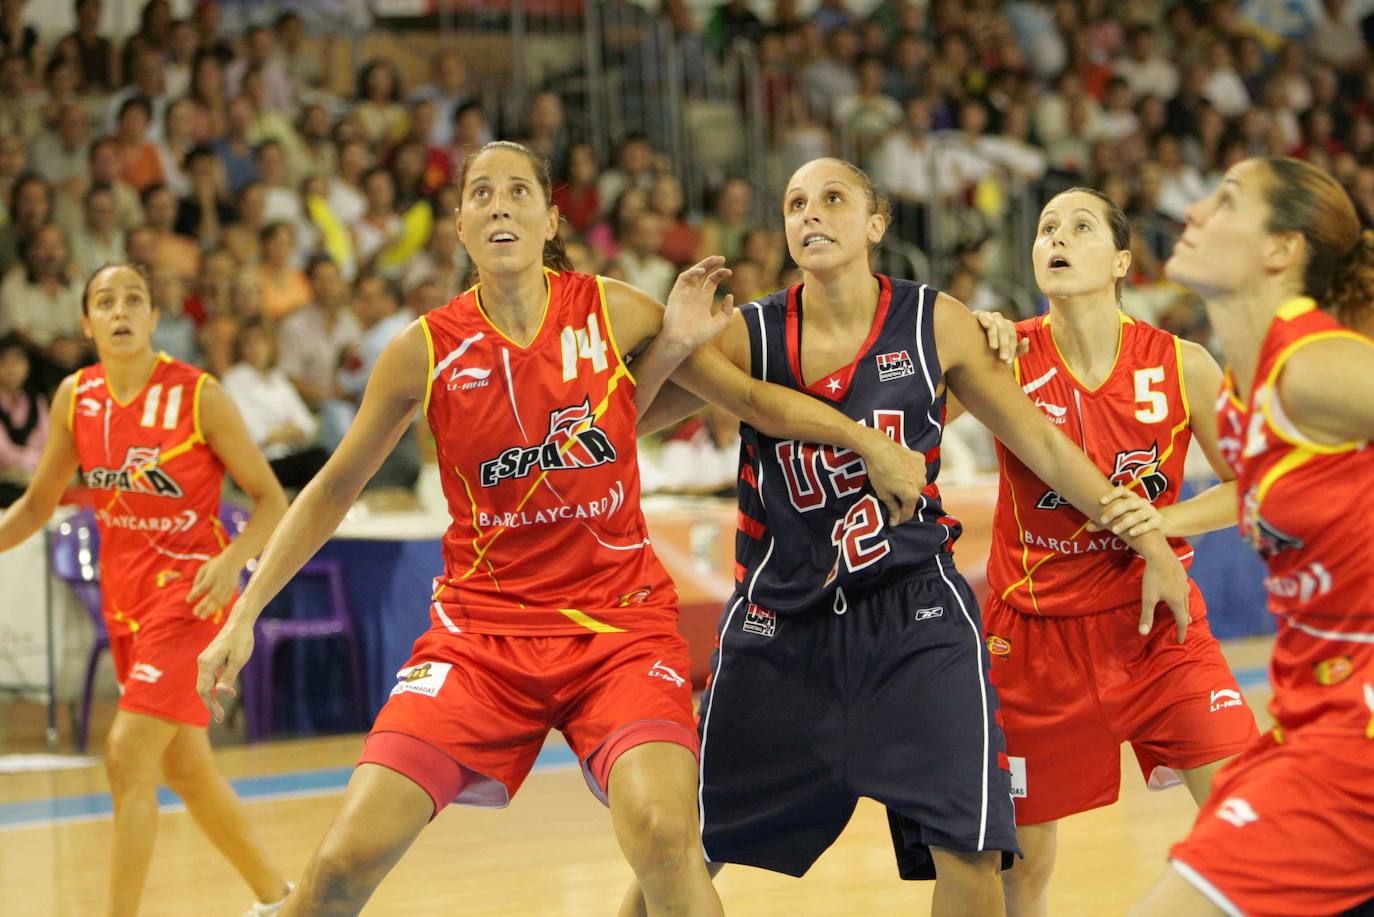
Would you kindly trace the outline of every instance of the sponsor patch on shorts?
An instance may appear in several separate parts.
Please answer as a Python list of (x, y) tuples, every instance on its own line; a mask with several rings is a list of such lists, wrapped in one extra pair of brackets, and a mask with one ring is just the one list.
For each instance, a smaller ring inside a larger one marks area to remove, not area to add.
[(943, 616), (944, 610), (942, 606), (937, 606), (918, 609), (914, 612), (914, 620), (919, 621), (926, 620)]
[(762, 608), (750, 602), (746, 607), (746, 616), (742, 628), (745, 633), (752, 633), (766, 637), (772, 637), (776, 629), (776, 616), (775, 612)]
[(988, 650), (991, 655), (1004, 657), (1010, 655), (1011, 651), (1011, 642), (1005, 638), (995, 635), (988, 635), (986, 638), (986, 645)]
[(1011, 794), (1012, 798), (1027, 798), (1026, 762), (1024, 757), (1008, 756), (1010, 774)]
[(415, 693), (434, 698), (441, 689), (448, 674), (452, 667), (450, 663), (425, 662), (404, 668), (397, 672), (397, 683), (391, 692), (391, 696), (403, 693)]

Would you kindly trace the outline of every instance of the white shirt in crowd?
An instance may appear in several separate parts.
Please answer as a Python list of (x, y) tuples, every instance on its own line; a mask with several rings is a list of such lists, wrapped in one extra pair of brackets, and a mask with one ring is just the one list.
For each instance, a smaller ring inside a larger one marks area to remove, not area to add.
[(308, 440), (314, 440), (318, 431), (318, 424), (281, 367), (273, 367), (264, 374), (245, 363), (239, 363), (228, 370), (223, 379), (223, 386), (239, 409), (253, 439), (269, 460), (278, 459), (297, 450), (285, 444), (265, 445), (266, 440), (273, 431), (286, 424), (292, 424), (304, 432)]

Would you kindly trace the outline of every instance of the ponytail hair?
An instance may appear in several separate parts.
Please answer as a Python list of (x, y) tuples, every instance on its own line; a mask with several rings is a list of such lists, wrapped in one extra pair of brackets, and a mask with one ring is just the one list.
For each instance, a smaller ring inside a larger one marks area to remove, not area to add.
[[(481, 148), (465, 157), (458, 169), (455, 180), (461, 209), (461, 203), (469, 171), (475, 160), (484, 153), (494, 150), (507, 150), (524, 156), (529, 162), (544, 196), (546, 205), (552, 206), (552, 190), (551, 167), (549, 161), (523, 144), (505, 140), (496, 140), (484, 144)], [(552, 239), (545, 241), (542, 258), (545, 267), (561, 272), (572, 271), (573, 267), (561, 236), (557, 235)], [(470, 287), (476, 282), (477, 272), (475, 264), (470, 263), (463, 281), (464, 288)], [(559, 221), (562, 226), (564, 218), (560, 213)]]
[(1266, 230), (1271, 233), (1297, 232), (1305, 238), (1308, 254), (1303, 270), (1303, 293), (1350, 328), (1361, 328), (1374, 321), (1374, 231), (1362, 225), (1360, 214), (1347, 192), (1332, 176), (1306, 162), (1284, 157), (1269, 157), (1262, 160), (1271, 174), (1264, 193), (1271, 212)]

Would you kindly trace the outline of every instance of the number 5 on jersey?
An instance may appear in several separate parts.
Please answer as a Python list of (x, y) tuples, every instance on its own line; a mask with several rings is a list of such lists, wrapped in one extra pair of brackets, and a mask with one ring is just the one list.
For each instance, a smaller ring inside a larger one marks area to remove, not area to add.
[(563, 369), (563, 382), (573, 381), (578, 375), (578, 362), (581, 358), (590, 360), (595, 373), (604, 372), (608, 367), (607, 351), (608, 347), (602, 336), (597, 315), (593, 313), (588, 316), (587, 325), (584, 329), (575, 329), (567, 325), (561, 331), (561, 345)]

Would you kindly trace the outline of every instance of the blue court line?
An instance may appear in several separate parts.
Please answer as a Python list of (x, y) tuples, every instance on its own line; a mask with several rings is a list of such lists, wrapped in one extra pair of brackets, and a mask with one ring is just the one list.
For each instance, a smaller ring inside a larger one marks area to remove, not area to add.
[[(112, 800), (107, 792), (0, 804), (0, 830), (12, 830), (21, 828), (107, 818), (112, 815)], [(241, 800), (247, 803), (325, 795), (343, 791), (353, 771), (352, 767), (301, 771), (245, 778), (230, 781)], [(541, 752), (534, 767), (535, 771), (569, 766), (577, 762), (576, 756), (566, 745), (547, 745)], [(159, 811), (178, 811), (185, 808), (178, 797), (168, 789), (160, 787), (158, 793)]]
[[(20, 828), (105, 818), (113, 814), (110, 794), (99, 793), (0, 804), (0, 830), (12, 830)], [(240, 799), (247, 803), (287, 798), (302, 798), (339, 792), (345, 788), (353, 767), (292, 772), (239, 779), (230, 781)], [(563, 767), (577, 762), (571, 749), (561, 744), (552, 744), (542, 749), (534, 770)], [(1265, 666), (1233, 670), (1239, 684), (1245, 690), (1268, 687), (1268, 671)], [(166, 788), (158, 788), (159, 810), (176, 811), (184, 808), (177, 796)]]

